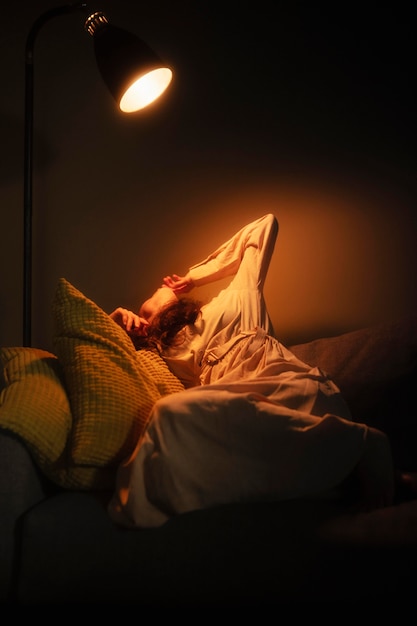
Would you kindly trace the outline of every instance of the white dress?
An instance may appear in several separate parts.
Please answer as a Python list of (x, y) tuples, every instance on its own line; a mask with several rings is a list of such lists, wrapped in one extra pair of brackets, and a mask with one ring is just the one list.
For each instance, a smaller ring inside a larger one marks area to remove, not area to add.
[(221, 376), (220, 372), (214, 374), (211, 367), (207, 367), (220, 359), (224, 361), (224, 356), (242, 339), (255, 333), (257, 328), (263, 328), (271, 337), (274, 331), (264, 302), (263, 289), (278, 230), (277, 218), (269, 214), (245, 226), (204, 260), (189, 269), (189, 273), (196, 287), (231, 276), (231, 283), (201, 309), (201, 313), (195, 324), (184, 329), (182, 344), (163, 353), (164, 358), (172, 370), (186, 387), (209, 383)]
[(229, 276), (231, 283), (202, 308), (196, 323), (183, 329), (182, 343), (162, 354), (170, 368), (185, 385), (186, 391), (165, 397), (155, 404), (146, 430), (132, 455), (118, 470), (115, 491), (109, 505), (110, 516), (115, 522), (125, 526), (151, 527), (161, 525), (173, 515), (228, 502), (275, 500), (318, 495), (336, 486), (351, 473), (363, 453), (367, 427), (353, 422), (348, 408), (336, 386), (324, 372), (301, 361), (275, 338), (263, 295), (263, 288), (278, 230), (277, 218), (268, 214), (243, 228), (202, 262), (190, 268), (189, 273), (196, 287)]

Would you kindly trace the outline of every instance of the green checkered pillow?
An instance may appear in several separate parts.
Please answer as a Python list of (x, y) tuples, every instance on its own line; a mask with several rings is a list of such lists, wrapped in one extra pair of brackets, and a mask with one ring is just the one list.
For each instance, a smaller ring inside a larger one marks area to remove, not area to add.
[(143, 350), (137, 352), (126, 332), (120, 327), (98, 306), (79, 291), (66, 280), (61, 277), (54, 299), (55, 332), (54, 337), (55, 351), (63, 368), (73, 419), (70, 448), (71, 457), (75, 464), (105, 467), (115, 467), (125, 458), (130, 456), (146, 426), (153, 404), (162, 396), (183, 390), (183, 385), (171, 372), (161, 357), (155, 352)]
[(46, 351), (34, 348), (12, 347), (0, 348), (0, 428), (11, 432), (22, 439), (42, 472), (52, 481), (63, 488), (86, 489), (111, 487), (114, 481), (114, 472), (99, 468), (74, 466), (69, 458), (67, 445), (72, 425), (72, 419), (69, 401), (63, 382), (62, 369), (56, 356)]

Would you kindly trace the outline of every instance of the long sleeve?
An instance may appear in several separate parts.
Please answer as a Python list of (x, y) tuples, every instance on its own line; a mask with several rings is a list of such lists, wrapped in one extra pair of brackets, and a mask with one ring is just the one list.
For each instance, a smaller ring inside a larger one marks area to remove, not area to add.
[(201, 307), (201, 314), (192, 327), (187, 327), (181, 342), (164, 351), (163, 355), (170, 368), (183, 383), (185, 387), (201, 384), (200, 376), (204, 354), (210, 342), (212, 350), (214, 345), (229, 346), (243, 333), (252, 332), (256, 327), (260, 327), (273, 336), (273, 327), (266, 308), (263, 295), (263, 286), (274, 247), (278, 226), (277, 220), (272, 214), (268, 214), (243, 228), (200, 263), (191, 268), (189, 274), (196, 286), (203, 285), (230, 276), (231, 282), (219, 291), (217, 295)]
[[(263, 284), (275, 243), (278, 227), (278, 223), (274, 215), (268, 214), (245, 226), (213, 252), (204, 260), (190, 267), (188, 273), (197, 287), (230, 276), (236, 275), (244, 257), (250, 249), (255, 255), (252, 265), (252, 275), (254, 286), (259, 286)], [(249, 278), (246, 274), (245, 281)]]

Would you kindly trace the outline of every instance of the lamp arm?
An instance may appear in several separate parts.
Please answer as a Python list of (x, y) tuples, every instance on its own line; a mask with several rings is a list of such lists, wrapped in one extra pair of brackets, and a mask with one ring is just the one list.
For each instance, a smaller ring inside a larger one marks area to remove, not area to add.
[(51, 9), (42, 14), (33, 24), (26, 39), (25, 56), (25, 100), (24, 123), (24, 242), (23, 269), (23, 346), (31, 346), (31, 317), (32, 283), (32, 181), (33, 159), (33, 127), (34, 59), (34, 46), (37, 34), (43, 25), (52, 18), (87, 8), (87, 3), (76, 3)]
[(87, 8), (87, 4), (79, 2), (72, 4), (53, 8), (40, 15), (33, 24), (28, 34), (26, 41), (26, 63), (30, 63), (32, 61), (33, 55), (34, 44), (37, 34), (43, 25), (52, 18), (79, 10), (83, 10)]

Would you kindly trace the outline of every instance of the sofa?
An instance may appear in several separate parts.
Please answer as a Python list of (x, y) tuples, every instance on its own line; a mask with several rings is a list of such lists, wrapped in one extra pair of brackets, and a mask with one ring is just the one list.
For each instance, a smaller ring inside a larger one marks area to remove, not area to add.
[[(327, 603), (398, 601), (412, 598), (417, 582), (417, 494), (399, 485), (393, 506), (363, 513), (356, 506), (356, 486), (353, 480), (323, 496), (279, 502), (232, 503), (177, 515), (158, 528), (128, 529), (114, 525), (107, 512), (118, 464), (131, 450), (135, 437), (146, 427), (146, 416), (156, 397), (175, 392), (178, 384), (154, 357), (142, 363), (125, 333), (93, 302), (62, 278), (54, 302), (54, 352), (28, 347), (0, 348), (0, 598), (4, 605), (60, 604), (137, 605), (148, 607), (268, 607), (290, 602)], [(417, 421), (415, 393), (417, 358), (417, 317), (413, 316), (322, 338), (289, 347), (301, 360), (326, 370), (342, 390), (355, 420), (384, 430), (390, 438), (395, 466), (403, 471), (417, 471)]]

